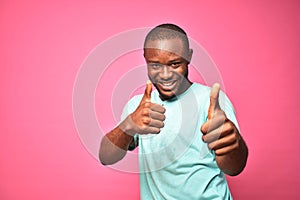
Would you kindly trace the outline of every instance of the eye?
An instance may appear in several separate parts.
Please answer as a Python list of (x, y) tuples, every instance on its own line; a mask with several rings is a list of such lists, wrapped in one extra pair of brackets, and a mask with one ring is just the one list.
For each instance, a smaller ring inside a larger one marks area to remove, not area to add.
[(173, 62), (175, 63), (171, 63), (171, 67), (173, 68), (177, 68), (181, 66), (182, 63), (180, 62)]
[(154, 69), (159, 69), (162, 65), (163, 64), (157, 63), (150, 63), (147, 65)]

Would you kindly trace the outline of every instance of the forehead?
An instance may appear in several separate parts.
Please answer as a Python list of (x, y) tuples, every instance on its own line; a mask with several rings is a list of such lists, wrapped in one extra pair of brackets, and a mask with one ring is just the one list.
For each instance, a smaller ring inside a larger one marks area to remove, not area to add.
[(151, 40), (147, 41), (144, 50), (145, 57), (151, 57), (158, 56), (162, 54), (172, 57), (180, 57), (184, 58), (187, 56), (185, 47), (186, 48), (182, 40), (178, 38), (173, 38), (171, 39), (165, 39)]

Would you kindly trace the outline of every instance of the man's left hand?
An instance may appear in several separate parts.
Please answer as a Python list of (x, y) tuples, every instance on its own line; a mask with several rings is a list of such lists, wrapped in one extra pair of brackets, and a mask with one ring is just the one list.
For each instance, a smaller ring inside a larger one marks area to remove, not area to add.
[(208, 144), (209, 149), (214, 150), (216, 155), (219, 156), (227, 154), (239, 148), (241, 137), (238, 130), (234, 124), (227, 118), (225, 113), (220, 107), (218, 98), (219, 100), (220, 85), (216, 83), (212, 87), (210, 95), (210, 103), (208, 111), (208, 120), (202, 125), (201, 130), (203, 134), (202, 138), (204, 142)]

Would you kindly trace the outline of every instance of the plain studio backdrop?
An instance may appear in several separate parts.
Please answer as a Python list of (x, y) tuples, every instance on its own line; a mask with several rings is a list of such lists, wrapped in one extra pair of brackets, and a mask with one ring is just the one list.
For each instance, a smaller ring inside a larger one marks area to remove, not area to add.
[[(300, 4), (297, 0), (242, 1), (130, 1), (14, 1), (2, 0), (0, 4), (0, 125), (0, 199), (45, 199), (139, 199), (139, 183), (138, 174), (126, 173), (103, 166), (88, 152), (77, 131), (72, 108), (74, 84), (83, 62), (96, 46), (116, 34), (137, 28), (150, 27), (167, 22), (178, 24), (205, 49), (215, 63), (221, 75), (227, 93), (235, 107), (242, 134), (249, 147), (249, 160), (244, 172), (238, 176), (228, 178), (232, 194), (235, 199), (300, 199), (300, 177), (298, 173), (300, 167), (299, 151), (300, 131), (299, 114), (300, 108), (299, 72), (300, 34)], [(104, 75), (110, 78), (100, 80), (95, 93), (95, 108), (99, 119), (106, 119), (102, 126), (104, 132), (114, 127), (116, 120), (111, 113), (111, 108), (104, 103), (111, 98), (105, 94), (111, 90), (110, 86), (135, 65), (144, 65), (141, 53), (134, 53), (125, 58), (119, 58)], [(195, 70), (191, 70), (191, 80), (205, 83)]]

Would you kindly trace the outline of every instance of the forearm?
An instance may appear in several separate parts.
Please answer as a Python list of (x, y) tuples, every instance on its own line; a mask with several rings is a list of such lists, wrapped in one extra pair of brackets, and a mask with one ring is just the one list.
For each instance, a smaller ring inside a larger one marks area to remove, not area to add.
[(122, 159), (126, 154), (129, 146), (130, 144), (133, 140), (133, 136), (130, 135), (126, 133), (125, 134), (126, 130), (124, 130), (124, 122), (121, 123), (121, 124), (105, 135), (102, 139), (99, 152), (99, 158), (102, 164), (106, 165), (110, 165), (115, 163)]
[(248, 149), (245, 142), (241, 136), (239, 136), (238, 144), (237, 148), (230, 152), (226, 154), (222, 155), (216, 155), (216, 161), (220, 169), (225, 173), (231, 176), (235, 176), (241, 173), (246, 165), (248, 154)]

